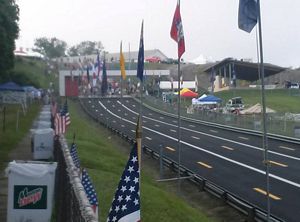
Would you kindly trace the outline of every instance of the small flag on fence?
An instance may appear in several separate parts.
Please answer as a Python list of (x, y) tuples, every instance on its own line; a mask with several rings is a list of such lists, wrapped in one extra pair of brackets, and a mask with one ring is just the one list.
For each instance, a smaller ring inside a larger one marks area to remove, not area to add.
[(60, 113), (56, 113), (55, 122), (55, 135), (64, 134), (66, 130), (66, 126), (65, 117), (60, 115), (62, 114)]
[(85, 168), (84, 170), (83, 168), (82, 173), (82, 177), (81, 182), (83, 186), (87, 197), (93, 209), (94, 213), (95, 213), (97, 218), (98, 218), (98, 201), (96, 192), (89, 176)]
[(80, 168), (80, 161), (77, 150), (77, 146), (76, 143), (72, 143), (70, 151), (70, 154), (74, 163), (74, 165), (78, 168)]
[(70, 116), (68, 110), (68, 108), (67, 99), (64, 104), (63, 108), (61, 112), (61, 116), (64, 116), (65, 118), (65, 120), (66, 126), (70, 125), (71, 121)]
[(140, 214), (140, 199), (139, 184), (140, 174), (138, 158), (137, 151), (137, 144), (135, 144), (132, 149), (129, 159), (121, 177), (115, 196), (113, 200), (107, 220), (109, 222), (128, 221), (133, 222), (137, 222), (141, 221)]

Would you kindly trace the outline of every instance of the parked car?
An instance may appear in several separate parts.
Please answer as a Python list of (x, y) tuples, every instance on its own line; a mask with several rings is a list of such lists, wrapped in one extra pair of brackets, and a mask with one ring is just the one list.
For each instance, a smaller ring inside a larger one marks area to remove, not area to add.
[(290, 88), (295, 89), (299, 89), (300, 88), (300, 84), (298, 83), (291, 83), (290, 86)]
[(149, 57), (145, 59), (146, 62), (153, 63), (160, 63), (161, 61), (162, 60), (158, 57), (154, 56), (153, 57)]
[(236, 97), (229, 99), (227, 103), (226, 104), (226, 109), (229, 111), (233, 112), (237, 110), (243, 110), (244, 108), (244, 104), (241, 97)]

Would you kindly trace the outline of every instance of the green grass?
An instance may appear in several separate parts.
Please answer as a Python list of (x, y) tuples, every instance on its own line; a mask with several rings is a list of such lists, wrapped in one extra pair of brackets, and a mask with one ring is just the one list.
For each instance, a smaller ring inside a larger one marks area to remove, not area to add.
[[(72, 123), (68, 130), (67, 137), (70, 142), (75, 131), (76, 135), (76, 140), (78, 147), (78, 151), (82, 166), (87, 168), (90, 175), (96, 188), (98, 196), (100, 209), (100, 220), (105, 221), (117, 186), (121, 175), (124, 169), (130, 150), (130, 146), (126, 143), (120, 144), (115, 141), (107, 130), (98, 127), (91, 121), (86, 121), (78, 111), (79, 105), (70, 101), (69, 105)], [(142, 170), (141, 205), (142, 221), (166, 221), (174, 222), (191, 221), (200, 222), (213, 221), (197, 210), (187, 204), (174, 194), (168, 192), (164, 185), (156, 183), (153, 178), (153, 170), (144, 165)]]
[[(1, 122), (0, 123), (0, 169), (3, 170), (8, 160), (8, 155), (11, 150), (15, 148), (22, 138), (28, 133), (34, 119), (37, 115), (40, 109), (40, 104), (39, 106), (37, 103), (30, 106), (28, 111), (24, 117), (20, 105), (6, 105), (6, 112), (5, 131), (3, 131), (3, 110), (1, 110), (0, 115)], [(16, 127), (17, 115), (19, 109), (19, 128), (16, 132)]]
[[(266, 106), (280, 113), (289, 112), (296, 113), (300, 113), (300, 90), (294, 89), (278, 89), (274, 90), (265, 90), (266, 100)], [(226, 91), (215, 93), (215, 95), (223, 99), (223, 102), (227, 102), (231, 98), (237, 96), (241, 96), (244, 102), (247, 106), (251, 106), (257, 103), (261, 103), (261, 91), (253, 89), (248, 89), (244, 90), (234, 90)]]

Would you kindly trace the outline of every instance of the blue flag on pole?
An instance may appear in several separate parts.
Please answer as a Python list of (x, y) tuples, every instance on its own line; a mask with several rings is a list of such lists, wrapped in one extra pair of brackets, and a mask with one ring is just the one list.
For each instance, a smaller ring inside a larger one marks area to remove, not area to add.
[(107, 92), (108, 86), (107, 80), (107, 76), (106, 65), (105, 59), (104, 57), (103, 66), (102, 75), (102, 79), (101, 90), (102, 96), (105, 96)]
[(238, 27), (243, 30), (249, 33), (250, 33), (257, 23), (258, 14), (257, 1), (258, 0), (240, 0), (239, 3), (238, 23)]
[(137, 72), (137, 76), (141, 81), (142, 83), (143, 79), (144, 65), (144, 49), (143, 32), (143, 22), (142, 22), (140, 38), (140, 42), (138, 56), (138, 63)]

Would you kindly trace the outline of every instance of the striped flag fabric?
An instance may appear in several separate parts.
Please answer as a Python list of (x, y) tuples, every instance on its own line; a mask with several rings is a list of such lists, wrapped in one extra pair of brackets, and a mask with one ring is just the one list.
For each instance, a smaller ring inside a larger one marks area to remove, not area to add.
[(66, 124), (65, 117), (60, 115), (62, 114), (60, 113), (56, 113), (55, 122), (55, 135), (57, 135), (64, 134), (66, 131)]
[(81, 182), (84, 188), (85, 192), (90, 204), (91, 205), (96, 216), (98, 219), (98, 200), (96, 192), (86, 169), (83, 168), (82, 173), (82, 175)]
[(137, 144), (135, 143), (130, 154), (129, 159), (121, 177), (120, 181), (113, 200), (107, 220), (109, 222), (123, 222), (127, 221), (133, 222), (137, 222), (141, 221), (140, 210), (140, 186), (139, 182), (140, 176), (139, 164), (137, 150)]
[(68, 110), (68, 106), (67, 101), (66, 99), (62, 110), (61, 111), (61, 116), (64, 116), (65, 120), (66, 126), (70, 125), (71, 121), (70, 116)]
[(125, 60), (122, 50), (122, 43), (121, 41), (120, 48), (120, 65), (121, 75), (124, 81), (126, 79), (125, 64)]
[(78, 168), (80, 168), (80, 161), (77, 150), (77, 146), (76, 143), (72, 143), (71, 146), (70, 150), (70, 154), (72, 158), (74, 165)]

